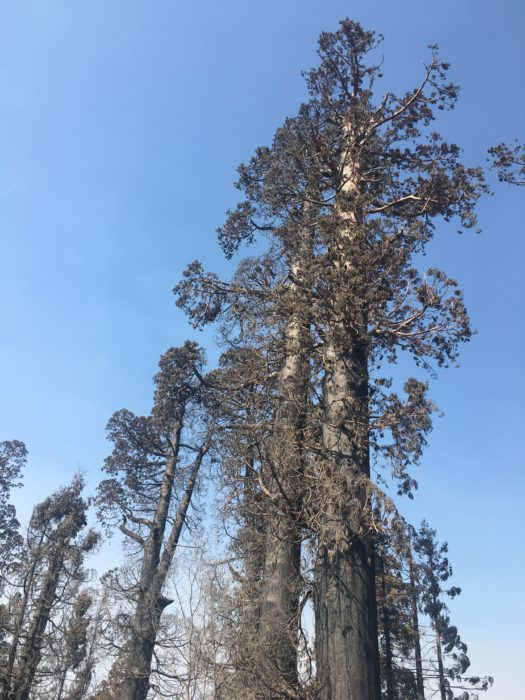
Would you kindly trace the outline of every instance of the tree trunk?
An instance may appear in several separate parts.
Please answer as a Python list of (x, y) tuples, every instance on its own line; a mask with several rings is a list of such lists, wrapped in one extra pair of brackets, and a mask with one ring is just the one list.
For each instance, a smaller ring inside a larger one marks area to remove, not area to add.
[(12, 691), (7, 697), (11, 700), (28, 700), (40, 660), (44, 634), (49, 620), (49, 615), (55, 599), (55, 595), (61, 570), (62, 570), (66, 544), (59, 540), (53, 544), (55, 548), (48, 573), (47, 573), (42, 586), (42, 591), (38, 600), (36, 610), (30, 625), (20, 658)]
[[(322, 435), (327, 487), (326, 502), (320, 520), (315, 603), (316, 631), (316, 657), (320, 687), (319, 700), (378, 700), (380, 696), (373, 543), (363, 523), (363, 513), (367, 505), (370, 472), (368, 437), (369, 422), (368, 393), (368, 327), (364, 281), (367, 273), (362, 267), (364, 249), (363, 224), (359, 201), (359, 165), (350, 149), (343, 148), (341, 158), (341, 183), (335, 206), (336, 222), (329, 252), (329, 261), (333, 268), (331, 296), (331, 316), (327, 318), (324, 344), (323, 431)], [(346, 124), (343, 128), (352, 143), (351, 124)]]
[(286, 356), (281, 372), (279, 384), (279, 406), (276, 414), (270, 456), (270, 466), (273, 503), (268, 503), (265, 556), (261, 600), (260, 628), (261, 652), (271, 679), (279, 685), (283, 682), (293, 687), (297, 685), (298, 610), (300, 589), (300, 525), (298, 521), (301, 503), (300, 498), (302, 466), (302, 458), (299, 435), (303, 427), (306, 396), (305, 339), (300, 323), (296, 320), (291, 322), (286, 332), (285, 347)]
[(269, 453), (269, 463), (265, 468), (272, 496), (266, 505), (265, 552), (261, 597), (259, 631), (260, 645), (259, 652), (260, 668), (266, 677), (264, 681), (269, 688), (296, 689), (298, 684), (298, 655), (299, 601), (301, 589), (301, 522), (303, 475), (303, 450), (302, 443), (305, 424), (309, 371), (308, 361), (310, 342), (307, 318), (311, 310), (305, 309), (297, 283), (304, 280), (304, 266), (310, 254), (311, 243), (308, 228), (305, 224), (295, 259), (290, 263), (291, 279), (287, 290), (292, 307), (290, 319), (284, 333), (284, 359), (280, 372), (278, 387), (278, 401)]
[(395, 700), (395, 694), (393, 674), (393, 664), (389, 614), (387, 601), (387, 597), (384, 560), (383, 556), (379, 556), (381, 585), (382, 605), (383, 631), (385, 643), (385, 680), (386, 684), (387, 700)]
[(164, 537), (172, 494), (173, 483), (179, 450), (182, 424), (178, 423), (174, 432), (173, 457), (167, 461), (151, 534), (144, 546), (144, 555), (138, 589), (138, 599), (130, 632), (131, 636), (127, 653), (127, 673), (122, 687), (121, 700), (146, 700), (150, 685), (151, 668), (154, 649), (162, 612), (172, 601), (162, 596), (162, 590), (181, 535), (201, 464), (209, 446), (207, 442), (200, 450), (191, 469), (185, 491), (178, 508), (177, 515), (163, 548)]
[(435, 622), (436, 647), (438, 663), (439, 684), (440, 694), (441, 700), (447, 700), (446, 694), (446, 690), (444, 670), (442, 654), (441, 640), (440, 635), (439, 622)]
[(121, 695), (123, 700), (146, 700), (150, 686), (151, 667), (156, 638), (162, 612), (168, 601), (163, 606), (161, 601), (153, 601), (150, 596), (143, 596), (137, 605), (131, 629), (131, 636), (128, 649), (128, 672), (122, 686)]
[(9, 651), (6, 670), (1, 687), (0, 696), (0, 700), (7, 700), (10, 696), (10, 690), (14, 681), (14, 668), (20, 641), (22, 627), (24, 623), (27, 609), (32, 591), (36, 568), (40, 561), (40, 555), (37, 556), (36, 552), (40, 552), (46, 532), (42, 532), (28, 572), (24, 578), (23, 593), (20, 603), (20, 609), (17, 613), (14, 628), (13, 638), (9, 647)]
[(373, 550), (369, 536), (361, 532), (362, 516), (366, 501), (366, 484), (369, 474), (367, 441), (359, 427), (352, 432), (352, 427), (367, 425), (367, 373), (363, 355), (357, 348), (354, 356), (340, 353), (333, 345), (327, 348), (327, 373), (325, 381), (325, 422), (323, 428), (324, 453), (331, 456), (327, 469), (331, 471), (327, 506), (321, 515), (320, 539), (316, 567), (316, 587), (314, 599), (316, 626), (316, 657), (320, 687), (319, 700), (375, 700), (380, 697), (378, 661)]
[(421, 646), (418, 617), (418, 606), (414, 568), (410, 546), (408, 544), (409, 580), (409, 585), (411, 604), (412, 622), (414, 646), (416, 673), (416, 683), (418, 696), (418, 700), (425, 700)]
[(68, 669), (67, 665), (62, 671), (60, 675), (60, 680), (59, 685), (57, 691), (57, 695), (55, 700), (62, 700), (62, 696), (66, 680)]

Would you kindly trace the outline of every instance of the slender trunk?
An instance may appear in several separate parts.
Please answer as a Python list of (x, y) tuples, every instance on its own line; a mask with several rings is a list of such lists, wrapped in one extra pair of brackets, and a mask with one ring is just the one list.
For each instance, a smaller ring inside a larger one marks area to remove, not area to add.
[(163, 611), (172, 601), (162, 596), (162, 590), (172, 562), (185, 522), (200, 467), (208, 448), (207, 444), (200, 450), (191, 470), (183, 497), (179, 505), (177, 515), (163, 547), (165, 533), (172, 493), (173, 483), (179, 450), (182, 425), (177, 424), (173, 444), (173, 456), (167, 463), (164, 474), (151, 534), (144, 546), (144, 555), (138, 589), (138, 598), (131, 627), (127, 659), (128, 672), (122, 686), (121, 700), (146, 700), (150, 685), (151, 667), (156, 639)]
[(33, 552), (32, 562), (29, 571), (26, 575), (24, 580), (23, 591), (20, 608), (16, 616), (15, 627), (9, 650), (7, 665), (2, 680), (0, 695), (0, 700), (7, 700), (10, 696), (9, 692), (14, 681), (13, 675), (14, 667), (19, 646), (22, 627), (23, 626), (33, 584), (36, 568), (40, 561), (40, 556), (35, 553), (39, 552), (44, 540), (45, 532), (41, 532), (36, 552)]
[(326, 322), (324, 354), (323, 427), (323, 448), (326, 459), (326, 504), (320, 514), (319, 541), (316, 568), (316, 593), (314, 599), (316, 623), (316, 656), (320, 688), (318, 700), (375, 700), (380, 698), (373, 541), (363, 526), (363, 515), (367, 503), (370, 472), (368, 438), (368, 355), (367, 316), (363, 282), (366, 275), (361, 262), (364, 251), (362, 216), (359, 209), (358, 165), (352, 159), (352, 155), (343, 148), (341, 189), (336, 200), (337, 221), (329, 254), (333, 271), (330, 304), (332, 315)]
[(439, 684), (440, 694), (441, 700), (447, 700), (446, 695), (446, 690), (444, 670), (442, 654), (441, 639), (440, 634), (439, 623), (437, 620), (435, 623), (436, 647), (438, 663)]
[(245, 569), (245, 579), (243, 583), (241, 627), (241, 644), (245, 639), (251, 648), (259, 631), (261, 585), (264, 560), (264, 552), (261, 543), (262, 519), (260, 496), (255, 490), (253, 460), (246, 468), (247, 497), (244, 503), (247, 515), (243, 530), (244, 543), (243, 550), (243, 557)]
[(385, 645), (385, 677), (387, 696), (387, 700), (395, 700), (395, 694), (393, 672), (393, 664), (391, 638), (389, 613), (387, 601), (387, 596), (384, 560), (382, 556), (379, 557), (380, 565), (380, 577), (381, 583), (383, 630)]
[(68, 670), (68, 668), (67, 667), (62, 670), (62, 673), (60, 674), (60, 678), (59, 685), (57, 691), (57, 695), (55, 700), (61, 700), (64, 688)]
[(130, 638), (127, 653), (127, 663), (128, 669), (122, 689), (122, 700), (145, 700), (149, 689), (149, 680), (151, 673), (151, 664), (158, 625), (163, 609), (152, 594), (152, 590), (159, 565), (165, 530), (170, 506), (176, 467), (180, 448), (180, 440), (182, 428), (182, 418), (174, 425), (172, 444), (172, 457), (167, 460), (163, 476), (155, 514), (149, 535), (143, 546), (144, 550), (137, 594), (138, 598), (130, 631)]
[(411, 605), (412, 623), (414, 647), (416, 671), (416, 684), (418, 696), (418, 700), (425, 700), (421, 646), (418, 617), (418, 605), (415, 578), (414, 566), (409, 544), (408, 549), (409, 575), (409, 586)]
[[(250, 449), (245, 471), (245, 496), (242, 504), (244, 521), (242, 528), (242, 548), (241, 552), (244, 563), (245, 575), (239, 588), (240, 608), (239, 634), (236, 642), (232, 665), (236, 672), (230, 678), (230, 693), (232, 688), (243, 698), (253, 697), (258, 683), (254, 676), (254, 670), (260, 671), (259, 630), (262, 576), (264, 563), (263, 519), (261, 495), (256, 488), (255, 479), (254, 458)], [(247, 686), (254, 692), (250, 696), (246, 692)]]
[(49, 570), (44, 580), (41, 593), (32, 619), (18, 664), (17, 672), (12, 691), (8, 696), (11, 700), (28, 700), (40, 660), (44, 636), (55, 597), (60, 575), (63, 565), (63, 557), (66, 551), (59, 538), (54, 544), (55, 549)]

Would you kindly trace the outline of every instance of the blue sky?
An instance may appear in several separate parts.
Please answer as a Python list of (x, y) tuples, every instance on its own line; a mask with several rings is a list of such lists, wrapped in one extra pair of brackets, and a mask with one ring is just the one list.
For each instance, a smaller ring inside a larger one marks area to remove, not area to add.
[[(187, 263), (197, 257), (223, 275), (229, 271), (217, 248), (214, 231), (235, 199), (235, 166), (266, 142), (286, 115), (293, 114), (305, 93), (300, 72), (314, 64), (317, 35), (347, 15), (384, 34), (385, 90), (410, 88), (421, 74), (429, 43), (438, 42), (443, 56), (452, 62), (452, 78), (462, 86), (459, 106), (436, 126), (462, 146), (467, 164), (483, 164), (487, 146), (524, 135), (525, 98), (523, 91), (525, 4), (522, 0), (440, 0), (353, 0), (180, 1), (94, 0), (87, 2), (2, 0), (0, 14), (0, 439), (24, 439), (30, 452), (24, 491), (17, 495), (20, 514), (25, 518), (33, 505), (82, 467), (94, 488), (107, 449), (103, 432), (108, 417), (120, 407), (147, 412), (159, 354), (194, 334), (174, 305), (171, 290)], [(478, 334), (462, 353), (461, 368), (441, 373), (431, 392), (446, 415), (437, 424), (418, 474), (420, 489), (415, 502), (402, 505), (415, 522), (424, 515), (448, 543), (457, 581), (465, 593), (452, 606), (453, 616), (470, 648), (474, 672), (494, 674), (496, 683), (487, 700), (502, 700), (519, 696), (523, 614), (523, 454), (519, 438), (523, 423), (523, 191), (502, 186), (489, 176), (495, 193), (478, 207), (482, 234), (456, 235), (454, 226), (442, 228), (428, 255), (429, 265), (441, 266), (460, 281)], [(198, 337), (215, 357), (210, 333)]]

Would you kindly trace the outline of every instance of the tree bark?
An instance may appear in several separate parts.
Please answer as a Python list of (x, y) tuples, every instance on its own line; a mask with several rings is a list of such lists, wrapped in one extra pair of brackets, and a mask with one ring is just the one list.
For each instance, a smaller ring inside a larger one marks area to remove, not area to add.
[[(305, 266), (311, 253), (310, 233), (307, 223), (303, 222), (303, 228), (297, 248), (290, 263), (290, 280), (287, 290), (291, 311), (291, 317), (284, 331), (283, 346), (283, 359), (278, 384), (278, 404), (274, 420), (269, 456), (270, 465), (265, 465), (271, 492), (271, 502), (267, 503), (264, 564), (261, 594), (259, 629), (260, 644), (259, 653), (262, 668), (267, 676), (265, 684), (294, 691), (298, 685), (298, 657), (299, 601), (301, 589), (301, 520), (304, 465), (302, 440), (305, 426), (309, 371), (308, 365), (310, 342), (308, 323), (309, 310), (305, 309), (299, 286), (305, 279)], [(309, 208), (305, 206), (305, 219)]]
[[(41, 558), (35, 554), (33, 557), (29, 570), (24, 579), (24, 584), (23, 588), (24, 594), (21, 600), (21, 605), (16, 617), (13, 636), (9, 649), (7, 664), (0, 687), (0, 700), (6, 700), (10, 697), (9, 692), (15, 679), (13, 678), (14, 672), (14, 667), (20, 641), (22, 626), (24, 623), (25, 617), (31, 594), (36, 568)], [(46, 532), (42, 532), (35, 552), (40, 552)]]
[(276, 502), (269, 504), (266, 531), (265, 557), (262, 588), (260, 621), (261, 653), (266, 661), (265, 666), (277, 684), (284, 683), (293, 687), (297, 685), (298, 610), (300, 587), (300, 525), (298, 521), (300, 513), (300, 483), (302, 457), (298, 437), (304, 422), (305, 383), (304, 334), (298, 322), (293, 320), (286, 332), (286, 358), (281, 371), (279, 386), (279, 402), (272, 439), (273, 447), (271, 451), (272, 489)]
[(382, 608), (383, 630), (385, 645), (385, 680), (386, 684), (387, 700), (395, 700), (395, 694), (393, 672), (393, 664), (390, 625), (389, 612), (388, 610), (384, 560), (383, 556), (379, 556), (379, 565), (381, 581)]
[(173, 442), (173, 455), (167, 462), (151, 533), (144, 546), (144, 554), (138, 588), (138, 598), (130, 631), (131, 636), (127, 653), (127, 674), (122, 686), (121, 694), (122, 700), (146, 700), (150, 685), (151, 670), (154, 648), (163, 610), (172, 602), (162, 595), (162, 590), (182, 532), (202, 461), (208, 449), (207, 442), (200, 450), (191, 469), (185, 491), (178, 508), (177, 515), (163, 548), (164, 538), (172, 495), (174, 477), (180, 448), (182, 421), (175, 426)]
[(375, 700), (380, 697), (378, 669), (377, 633), (372, 541), (361, 529), (362, 515), (366, 500), (366, 479), (369, 475), (368, 446), (356, 434), (349, 436), (348, 419), (357, 424), (367, 420), (367, 378), (366, 363), (359, 359), (358, 348), (354, 357), (344, 354), (338, 354), (332, 346), (328, 354), (329, 366), (325, 383), (325, 423), (323, 433), (325, 453), (332, 456), (330, 467), (335, 473), (335, 493), (330, 494), (331, 502), (322, 515), (320, 538), (316, 567), (316, 587), (314, 599), (316, 626), (316, 656), (320, 689), (319, 700)]
[[(324, 351), (323, 426), (323, 448), (326, 459), (327, 503), (321, 516), (316, 573), (316, 593), (314, 597), (316, 626), (316, 657), (320, 689), (319, 700), (378, 700), (380, 696), (373, 543), (363, 527), (363, 515), (367, 502), (367, 490), (370, 474), (368, 436), (368, 347), (366, 302), (363, 281), (366, 274), (362, 262), (364, 254), (363, 218), (359, 203), (359, 167), (349, 147), (344, 147), (341, 156), (341, 186), (336, 198), (335, 212), (336, 222), (329, 252), (333, 273), (331, 306), (333, 314), (327, 320)], [(352, 138), (350, 124), (343, 128), (350, 144)]]
[(42, 586), (42, 591), (38, 600), (36, 609), (30, 625), (18, 665), (12, 692), (7, 695), (10, 700), (28, 700), (40, 660), (44, 634), (49, 620), (49, 616), (55, 599), (55, 595), (63, 563), (64, 550), (66, 543), (62, 544), (59, 538), (54, 544), (56, 550), (49, 569)]

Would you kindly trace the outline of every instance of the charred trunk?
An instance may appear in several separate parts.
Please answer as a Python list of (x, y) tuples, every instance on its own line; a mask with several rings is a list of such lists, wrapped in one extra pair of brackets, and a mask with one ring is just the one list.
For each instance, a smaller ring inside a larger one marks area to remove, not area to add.
[(294, 281), (290, 286), (289, 293), (295, 308), (284, 334), (284, 361), (280, 371), (278, 403), (267, 464), (265, 468), (270, 488), (266, 517), (264, 566), (261, 595), (259, 633), (260, 644), (259, 655), (266, 685), (279, 688), (287, 688), (293, 692), (298, 686), (298, 655), (299, 601), (301, 589), (301, 522), (303, 478), (304, 469), (302, 444), (307, 402), (309, 334), (296, 283), (304, 274), (296, 263), (291, 266)]
[(323, 444), (326, 457), (327, 505), (320, 517), (319, 545), (316, 567), (316, 587), (314, 599), (316, 627), (316, 654), (320, 700), (376, 700), (380, 697), (377, 638), (373, 544), (363, 524), (363, 517), (367, 502), (367, 490), (369, 475), (369, 456), (367, 431), (368, 409), (368, 380), (366, 346), (357, 342), (351, 354), (343, 348), (349, 336), (347, 330), (341, 326), (335, 329), (326, 350), (326, 371), (324, 393), (324, 411)]
[(359, 185), (360, 155), (352, 150), (352, 124), (348, 122), (342, 126), (345, 137), (340, 163), (341, 177), (335, 203), (333, 237), (329, 247), (327, 263), (331, 266), (330, 312), (326, 319), (323, 359), (324, 370), (322, 439), (324, 456), (325, 506), (319, 518), (317, 573), (315, 602), (316, 632), (316, 656), (320, 689), (319, 700), (380, 700), (379, 657), (377, 635), (374, 546), (366, 524), (366, 511), (370, 504), (369, 413), (369, 349), (366, 286), (367, 271), (363, 266), (363, 253), (366, 247)]

